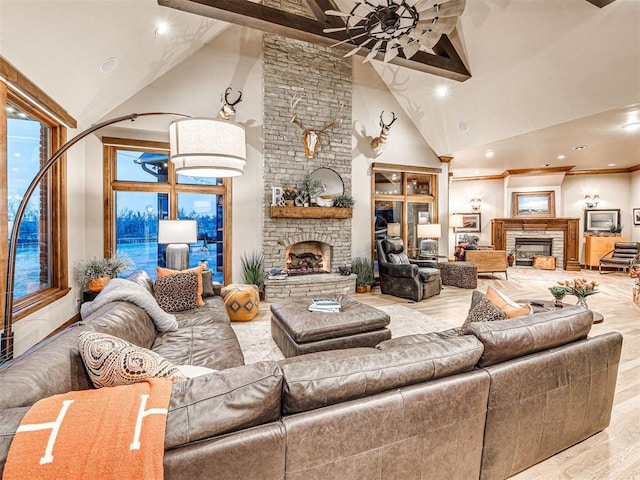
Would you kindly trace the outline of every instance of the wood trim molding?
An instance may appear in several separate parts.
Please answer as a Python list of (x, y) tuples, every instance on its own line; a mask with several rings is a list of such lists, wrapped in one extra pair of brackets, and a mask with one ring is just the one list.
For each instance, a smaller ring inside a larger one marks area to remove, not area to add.
[[(334, 22), (327, 22), (323, 10), (329, 6), (339, 9), (332, 0), (306, 0), (317, 19), (310, 18), (280, 9), (242, 0), (158, 0), (159, 5), (259, 30), (325, 46), (329, 46), (348, 38), (345, 32), (323, 33), (324, 28), (334, 26)], [(455, 47), (447, 36), (443, 35), (433, 49), (434, 54), (420, 51), (407, 60), (402, 53), (389, 62), (404, 67), (459, 81), (464, 81), (472, 77)], [(346, 41), (343, 45), (335, 47), (337, 52), (346, 53), (357, 45)], [(363, 46), (356, 55), (365, 56), (371, 51)], [(383, 61), (384, 55), (380, 53), (374, 58)]]
[(102, 136), (102, 143), (105, 145), (114, 146), (133, 147), (143, 149), (145, 150), (152, 149), (167, 151), (171, 148), (169, 142), (148, 141), (142, 140), (137, 140), (114, 137)]
[(22, 96), (26, 96), (28, 100), (32, 101), (42, 107), (51, 114), (57, 118), (70, 128), (77, 128), (77, 121), (62, 107), (32, 82), (16, 68), (3, 57), (0, 55), (0, 77), (6, 81), (12, 89)]
[(490, 180), (503, 179), (511, 175), (541, 174), (558, 173), (563, 172), (567, 175), (603, 175), (610, 174), (631, 173), (636, 171), (640, 171), (640, 164), (628, 168), (581, 170), (572, 170), (575, 166), (556, 167), (529, 169), (507, 170), (500, 174), (496, 175), (489, 175), (469, 177), (453, 177), (452, 181), (456, 182), (465, 181)]
[(451, 163), (451, 162), (454, 158), (455, 157), (449, 156), (439, 156), (441, 163)]
[(442, 169), (434, 167), (426, 167), (407, 165), (403, 165), (386, 163), (374, 162), (371, 166), (372, 171), (390, 171), (406, 173), (427, 174), (437, 174), (442, 173)]
[(557, 167), (534, 168), (516, 169), (506, 170), (502, 174), (506, 176), (515, 175), (540, 174), (559, 173), (567, 172), (574, 168), (574, 166), (561, 166)]
[[(0, 244), (6, 247), (0, 249), (0, 263), (3, 267), (0, 277), (0, 292), (6, 292), (6, 267), (8, 259), (8, 203), (6, 186), (7, 182), (7, 111), (4, 107), (7, 103), (7, 87), (4, 83), (0, 82), (0, 105), (3, 105), (0, 109), (0, 165), (5, 167), (0, 169), (0, 186), (2, 189), (0, 193)], [(4, 318), (5, 308), (5, 294), (0, 295), (0, 313)]]

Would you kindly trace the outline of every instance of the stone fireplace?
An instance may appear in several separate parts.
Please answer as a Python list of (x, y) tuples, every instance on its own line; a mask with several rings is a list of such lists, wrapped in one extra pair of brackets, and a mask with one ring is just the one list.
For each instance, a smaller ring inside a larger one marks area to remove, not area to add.
[(328, 243), (316, 240), (311, 240), (297, 241), (291, 244), (289, 240), (284, 240), (285, 248), (284, 267), (287, 271), (288, 275), (299, 275), (331, 272), (331, 254), (332, 246)]

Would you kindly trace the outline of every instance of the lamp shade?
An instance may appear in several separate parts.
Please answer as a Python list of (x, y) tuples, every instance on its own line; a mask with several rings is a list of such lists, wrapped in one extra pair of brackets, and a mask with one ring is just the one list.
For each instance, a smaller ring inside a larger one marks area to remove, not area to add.
[(441, 237), (441, 224), (418, 224), (417, 229), (417, 238), (435, 238), (437, 239)]
[(163, 244), (178, 244), (193, 243), (197, 241), (197, 222), (194, 220), (159, 220), (158, 237), (158, 243)]
[(206, 118), (192, 117), (173, 121), (169, 127), (171, 161), (175, 164), (176, 174), (198, 177), (230, 177), (242, 175), (246, 164), (246, 144), (244, 127), (236, 123), (228, 121)]
[(387, 226), (387, 235), (391, 237), (399, 237), (401, 233), (401, 227), (400, 223), (388, 223)]
[(464, 226), (463, 215), (461, 214), (450, 214), (449, 217), (449, 227), (452, 228), (462, 227)]

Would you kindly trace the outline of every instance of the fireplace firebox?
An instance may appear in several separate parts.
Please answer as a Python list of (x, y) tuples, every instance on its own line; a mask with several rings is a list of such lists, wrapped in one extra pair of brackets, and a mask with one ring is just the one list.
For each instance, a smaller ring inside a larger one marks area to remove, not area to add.
[(519, 266), (532, 266), (534, 256), (552, 256), (553, 239), (547, 238), (515, 237), (515, 244), (516, 248), (515, 257), (515, 264)]
[(331, 246), (327, 243), (316, 241), (306, 241), (293, 244), (285, 249), (285, 269), (289, 275), (300, 275), (322, 273), (326, 273), (330, 272), (331, 250)]

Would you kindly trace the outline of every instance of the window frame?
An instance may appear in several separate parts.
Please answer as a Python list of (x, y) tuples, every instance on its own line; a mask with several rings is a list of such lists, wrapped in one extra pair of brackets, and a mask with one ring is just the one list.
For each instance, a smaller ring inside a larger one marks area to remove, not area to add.
[(222, 185), (200, 185), (179, 184), (174, 164), (169, 160), (167, 183), (159, 183), (139, 181), (124, 181), (116, 179), (117, 150), (126, 150), (140, 152), (155, 151), (165, 153), (170, 158), (170, 148), (168, 142), (149, 141), (108, 137), (103, 137), (103, 160), (104, 172), (103, 177), (104, 183), (103, 187), (105, 208), (104, 217), (104, 255), (107, 256), (116, 249), (115, 206), (115, 193), (121, 191), (131, 191), (161, 193), (166, 193), (169, 198), (169, 219), (177, 219), (178, 206), (177, 201), (179, 193), (201, 193), (221, 195), (224, 209), (223, 228), (223, 284), (230, 283), (232, 278), (232, 200), (232, 182), (230, 178), (223, 178)]
[[(66, 155), (63, 155), (48, 172), (49, 183), (48, 187), (49, 195), (48, 203), (49, 215), (49, 250), (48, 257), (50, 286), (13, 300), (13, 323), (64, 297), (70, 291), (68, 275), (67, 220), (67, 212), (65, 202), (67, 194), (66, 163)], [(0, 81), (0, 102), (4, 105), (11, 103), (49, 128), (49, 143), (48, 158), (66, 142), (67, 129), (61, 122), (40, 108), (33, 102), (25, 98), (7, 84)], [(6, 265), (8, 257), (8, 242), (9, 238), (8, 221), (8, 202), (4, 194), (0, 200), (0, 261), (3, 267), (1, 284), (2, 290), (6, 292)], [(0, 165), (4, 165), (0, 174), (0, 188), (6, 192), (8, 180), (6, 168), (7, 164), (8, 133), (6, 108), (3, 107), (0, 116)], [(1, 307), (3, 314), (5, 307), (3, 298)]]

